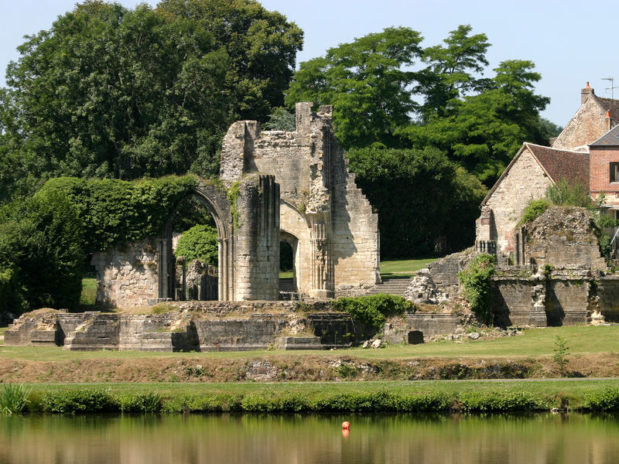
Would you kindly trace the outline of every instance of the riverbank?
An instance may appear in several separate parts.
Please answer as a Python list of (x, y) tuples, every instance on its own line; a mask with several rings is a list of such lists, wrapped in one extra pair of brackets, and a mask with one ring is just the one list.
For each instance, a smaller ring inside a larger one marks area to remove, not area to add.
[(19, 389), (25, 399), (23, 412), (72, 414), (79, 413), (209, 413), (227, 412), (248, 413), (406, 413), (439, 412), (482, 413), (550, 411), (554, 409), (582, 412), (619, 412), (619, 380), (614, 379), (594, 380), (497, 381), (367, 382), (325, 383), (321, 382), (264, 384), (236, 383), (214, 384), (161, 383), (38, 384), (0, 387), (0, 397), (3, 388)]

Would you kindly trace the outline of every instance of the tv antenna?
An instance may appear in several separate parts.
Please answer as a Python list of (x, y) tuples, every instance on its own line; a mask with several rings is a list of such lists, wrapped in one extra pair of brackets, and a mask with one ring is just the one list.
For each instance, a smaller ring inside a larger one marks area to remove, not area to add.
[(609, 77), (607, 78), (602, 78), (602, 80), (606, 80), (610, 82), (610, 86), (611, 87), (604, 89), (608, 91), (609, 89), (611, 92), (611, 99), (614, 99), (614, 89), (619, 87), (615, 87), (614, 84), (614, 79), (613, 77)]

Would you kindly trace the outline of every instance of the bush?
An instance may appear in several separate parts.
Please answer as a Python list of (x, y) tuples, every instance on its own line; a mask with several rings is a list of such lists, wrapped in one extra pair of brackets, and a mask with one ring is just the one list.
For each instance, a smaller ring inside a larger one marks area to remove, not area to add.
[(99, 390), (68, 390), (66, 391), (55, 391), (46, 393), (42, 399), (43, 411), (52, 413), (65, 414), (88, 413), (116, 412), (120, 411), (120, 404), (108, 392)]
[(547, 410), (549, 405), (544, 401), (532, 394), (526, 393), (469, 393), (460, 395), (460, 409), (466, 412), (484, 413), (485, 412), (519, 412), (530, 411)]
[(587, 189), (582, 184), (576, 183), (570, 184), (565, 179), (561, 179), (556, 183), (549, 186), (546, 191), (546, 197), (551, 203), (555, 205), (572, 206), (590, 208), (594, 205), (589, 195)]
[(24, 411), (28, 403), (27, 397), (28, 393), (21, 385), (11, 384), (5, 384), (0, 392), (0, 413), (7, 415), (18, 414)]
[(614, 388), (610, 387), (600, 392), (593, 393), (585, 395), (584, 409), (589, 411), (602, 412), (619, 411), (619, 388)]
[(492, 322), (491, 299), (491, 279), (495, 270), (495, 258), (487, 254), (479, 254), (473, 258), (465, 269), (458, 274), (459, 279), (464, 289), (465, 297), (469, 303), (472, 311), (481, 322), (488, 324)]
[(542, 215), (548, 208), (552, 204), (546, 199), (531, 199), (523, 211), (523, 215), (518, 223), (518, 227), (524, 225), (533, 221), (538, 217)]
[(205, 263), (212, 265), (217, 265), (218, 257), (218, 237), (217, 230), (213, 227), (206, 225), (196, 225), (183, 233), (179, 239), (175, 253), (175, 256), (184, 258), (189, 261), (197, 259)]
[[(24, 202), (6, 207), (3, 212), (3, 221), (0, 225), (0, 310), (17, 313), (35, 307), (75, 308), (79, 303), (82, 274), (85, 258), (81, 245), (84, 237), (84, 231), (76, 208), (67, 197), (59, 192), (41, 192), (34, 197)], [(2, 289), (9, 284), (13, 290), (7, 292)]]
[(414, 308), (413, 304), (401, 296), (386, 294), (376, 294), (376, 295), (353, 297), (343, 297), (336, 300), (333, 304), (333, 308), (338, 311), (348, 312), (354, 318), (373, 330), (378, 331), (383, 327), (386, 317), (404, 314), (405, 312), (410, 311)]
[(121, 397), (119, 402), (120, 404), (120, 411), (124, 413), (149, 413), (153, 414), (161, 412), (163, 403), (161, 397), (155, 393), (145, 393), (143, 394), (139, 394), (132, 396)]

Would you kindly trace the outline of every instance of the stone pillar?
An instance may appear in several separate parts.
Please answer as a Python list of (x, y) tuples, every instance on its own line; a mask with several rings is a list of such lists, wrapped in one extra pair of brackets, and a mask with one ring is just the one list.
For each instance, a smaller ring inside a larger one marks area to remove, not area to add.
[(312, 262), (312, 288), (310, 292), (310, 297), (322, 299), (333, 298), (334, 294), (334, 277), (331, 247), (328, 230), (328, 222), (313, 222), (311, 230)]
[(242, 179), (235, 205), (231, 205), (237, 210), (233, 215), (235, 234), (235, 250), (234, 301), (253, 300), (277, 300), (279, 295), (279, 239), (280, 235), (279, 226), (279, 207), (280, 203), (279, 186), (273, 176), (267, 175), (249, 174)]

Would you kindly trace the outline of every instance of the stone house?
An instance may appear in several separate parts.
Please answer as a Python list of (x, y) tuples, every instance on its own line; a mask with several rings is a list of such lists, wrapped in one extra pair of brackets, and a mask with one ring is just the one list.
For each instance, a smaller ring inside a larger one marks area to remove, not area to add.
[[(583, 186), (595, 200), (604, 192), (604, 205), (613, 217), (618, 218), (619, 202), (619, 125), (619, 101), (597, 97), (588, 83), (581, 93), (581, 106), (558, 137), (552, 141), (551, 148), (525, 142), (482, 202), (481, 214), (476, 223), (476, 247), (478, 251), (496, 253), (499, 261), (514, 257), (519, 245), (516, 227), (525, 207), (531, 199), (542, 198), (549, 186), (562, 180)], [(617, 243), (617, 230), (613, 231)]]

